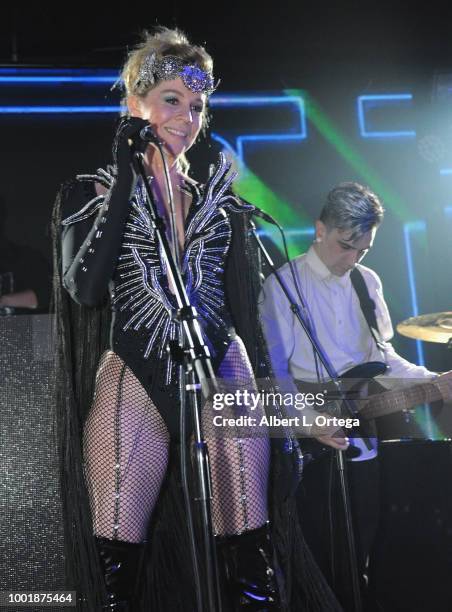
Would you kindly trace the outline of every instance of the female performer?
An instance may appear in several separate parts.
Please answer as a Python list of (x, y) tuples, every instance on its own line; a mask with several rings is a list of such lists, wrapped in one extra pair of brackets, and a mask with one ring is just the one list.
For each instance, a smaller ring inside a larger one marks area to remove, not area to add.
[[(146, 202), (146, 189), (131, 162), (131, 147), (143, 151), (147, 178), (169, 238), (191, 302), (196, 308), (217, 376), (251, 385), (259, 341), (246, 228), (248, 210), (231, 194), (229, 168), (222, 155), (205, 186), (189, 178), (186, 154), (206, 124), (208, 98), (214, 89), (212, 60), (203, 47), (193, 46), (180, 31), (160, 28), (130, 53), (122, 72), (127, 113), (119, 122), (113, 148), (113, 166), (80, 177), (62, 187), (55, 211), (54, 226), (61, 234), (61, 258), (57, 243), (57, 285), (62, 283), (72, 300), (57, 290), (56, 302), (60, 344), (60, 404), (65, 407), (59, 426), (63, 464), (63, 508), (67, 532), (69, 569), (88, 609), (131, 610), (142, 609), (163, 610), (195, 610), (193, 582), (178, 472), (179, 427), (180, 411), (178, 366), (167, 351), (168, 342), (180, 340), (174, 295)], [(218, 542), (227, 610), (283, 610), (292, 598), (312, 604), (319, 598), (318, 583), (299, 594), (286, 572), (276, 572), (275, 555), (269, 527), (269, 483), (270, 445), (269, 436), (215, 435), (211, 411), (206, 407), (202, 415), (204, 436), (208, 444), (212, 479), (212, 521)], [(144, 143), (140, 134), (146, 126), (162, 142), (173, 198), (172, 210), (164, 165), (155, 145)], [(289, 531), (284, 531), (278, 541), (286, 561), (297, 557), (288, 542)], [(275, 515), (282, 517), (285, 502), (282, 498)], [(104, 591), (99, 595), (99, 569), (103, 575)], [(306, 580), (313, 582), (308, 570)]]

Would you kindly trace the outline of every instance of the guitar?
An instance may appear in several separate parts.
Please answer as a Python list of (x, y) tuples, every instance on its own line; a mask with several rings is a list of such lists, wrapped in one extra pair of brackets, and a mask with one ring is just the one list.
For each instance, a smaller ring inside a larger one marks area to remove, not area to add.
[[(431, 403), (441, 400), (447, 401), (452, 399), (452, 371), (447, 372), (434, 379), (395, 390), (385, 390), (364, 399), (360, 399), (364, 387), (370, 379), (383, 373), (386, 369), (386, 365), (380, 362), (370, 362), (353, 368), (341, 376), (342, 383), (349, 379), (354, 379), (351, 387), (346, 390), (346, 398), (352, 398), (354, 408), (360, 418), (364, 418), (366, 421), (403, 411), (420, 404)], [(377, 447), (376, 438), (369, 438), (374, 448), (368, 449), (361, 438), (356, 436), (350, 438), (350, 448), (346, 453), (347, 458), (352, 461), (361, 461), (375, 457), (377, 453)], [(309, 439), (300, 443), (303, 451), (314, 460), (330, 449), (316, 440)], [(326, 392), (330, 386), (330, 391), (327, 395), (327, 400), (337, 402), (339, 398), (335, 397), (335, 387), (331, 387), (331, 383), (326, 384)], [(315, 387), (318, 391), (322, 386), (307, 384), (307, 388), (311, 390)], [(337, 409), (331, 411), (331, 402), (328, 411), (333, 416), (337, 416)], [(306, 383), (301, 383), (299, 387), (306, 391)]]
[(406, 410), (416, 405), (435, 402), (440, 400), (447, 401), (452, 399), (452, 371), (448, 371), (431, 380), (425, 382), (395, 390), (385, 391), (367, 399), (359, 409), (359, 415), (368, 420)]
[[(375, 361), (355, 366), (340, 376), (341, 387), (348, 402), (356, 417), (360, 417), (360, 409), (356, 400), (360, 399), (369, 381), (382, 374), (387, 370), (387, 366), (384, 362)], [(348, 414), (344, 415), (340, 398), (337, 392), (337, 387), (331, 381), (326, 383), (312, 383), (301, 381), (296, 381), (297, 386), (300, 391), (307, 393), (313, 393), (322, 392), (327, 403), (324, 415), (337, 417), (352, 416)], [(366, 436), (367, 444), (353, 428), (350, 432), (350, 448), (344, 453), (348, 461), (361, 461), (377, 457), (377, 442), (370, 432), (362, 432), (370, 434)], [(304, 438), (299, 441), (305, 460), (306, 465), (332, 451), (331, 447), (325, 445), (314, 438)]]

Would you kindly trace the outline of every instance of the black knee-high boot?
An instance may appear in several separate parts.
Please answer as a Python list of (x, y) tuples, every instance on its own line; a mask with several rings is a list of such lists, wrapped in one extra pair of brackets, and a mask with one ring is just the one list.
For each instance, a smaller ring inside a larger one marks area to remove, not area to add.
[(234, 612), (242, 611), (259, 612), (276, 611), (281, 609), (277, 577), (278, 568), (276, 562), (268, 523), (262, 527), (239, 535), (221, 538), (218, 540), (219, 546), (219, 562), (225, 588), (227, 591), (229, 603)]
[(107, 599), (102, 609), (114, 612), (137, 612), (135, 600), (135, 593), (143, 556), (144, 544), (140, 543), (132, 543), (116, 540), (110, 540), (106, 538), (96, 537), (96, 542), (98, 549), (105, 580)]

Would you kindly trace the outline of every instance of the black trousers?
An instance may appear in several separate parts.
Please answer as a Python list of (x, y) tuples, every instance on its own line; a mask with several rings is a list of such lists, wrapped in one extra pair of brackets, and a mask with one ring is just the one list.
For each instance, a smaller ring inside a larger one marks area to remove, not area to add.
[[(340, 602), (346, 611), (353, 610), (353, 598), (349, 565), (346, 528), (335, 453), (331, 452), (307, 465), (297, 495), (297, 502), (305, 539), (310, 547), (317, 562)], [(360, 577), (362, 597), (365, 610), (377, 610), (374, 599), (367, 587), (367, 566), (375, 540), (379, 517), (379, 479), (378, 458), (362, 462), (345, 462), (349, 486), (350, 502), (354, 531), (358, 572)]]

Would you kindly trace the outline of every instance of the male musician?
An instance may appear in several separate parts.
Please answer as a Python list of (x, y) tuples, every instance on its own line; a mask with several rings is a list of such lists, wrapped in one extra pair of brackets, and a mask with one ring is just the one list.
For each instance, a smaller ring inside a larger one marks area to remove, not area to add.
[[(359, 263), (372, 246), (376, 232), (383, 218), (384, 210), (377, 196), (368, 189), (356, 183), (342, 183), (331, 191), (315, 225), (315, 241), (307, 252), (292, 261), (293, 275), (288, 263), (278, 271), (295, 300), (300, 291), (306, 306), (305, 317), (334, 371), (341, 374), (360, 364), (372, 361), (382, 361), (388, 366), (386, 376), (397, 378), (429, 378), (436, 375), (423, 367), (412, 364), (397, 354), (389, 342), (394, 334), (380, 279), (375, 272)], [(301, 487), (300, 510), (304, 524), (304, 532), (318, 562), (328, 579), (335, 583), (337, 593), (343, 604), (350, 600), (342, 589), (347, 579), (338, 576), (338, 557), (344, 545), (344, 527), (339, 519), (337, 487), (333, 454), (329, 452), (328, 457), (308, 466)], [(260, 311), (275, 376), (284, 391), (297, 391), (301, 381), (324, 381), (328, 379), (303, 330), (292, 311), (275, 277), (271, 275), (265, 282), (261, 296)], [(358, 570), (361, 576), (365, 574), (366, 563), (374, 540), (378, 518), (378, 470), (375, 452), (347, 463), (352, 511), (356, 543)], [(323, 443), (343, 450), (346, 444), (345, 439), (327, 435), (322, 438)]]

